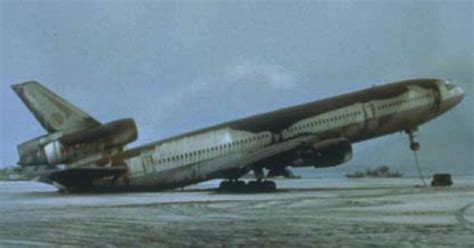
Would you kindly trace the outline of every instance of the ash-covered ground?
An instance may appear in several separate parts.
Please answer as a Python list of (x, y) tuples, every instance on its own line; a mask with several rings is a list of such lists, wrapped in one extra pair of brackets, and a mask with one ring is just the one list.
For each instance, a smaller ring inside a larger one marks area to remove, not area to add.
[(386, 247), (403, 247), (446, 246), (467, 247), (474, 246), (474, 179), (466, 177), (462, 178), (454, 177), (454, 186), (445, 188), (414, 187), (421, 183), (415, 178), (381, 179), (308, 179), (276, 180), (280, 190), (275, 193), (245, 194), (222, 194), (212, 190), (220, 182), (212, 181), (194, 186), (181, 191), (147, 193), (81, 194), (77, 195), (57, 193), (55, 188), (35, 182), (0, 182), (0, 246), (30, 246), (43, 245), (88, 246), (146, 246), (169, 247), (192, 246), (219, 247), (249, 246), (272, 247), (312, 247), (329, 246), (334, 247), (380, 245)]

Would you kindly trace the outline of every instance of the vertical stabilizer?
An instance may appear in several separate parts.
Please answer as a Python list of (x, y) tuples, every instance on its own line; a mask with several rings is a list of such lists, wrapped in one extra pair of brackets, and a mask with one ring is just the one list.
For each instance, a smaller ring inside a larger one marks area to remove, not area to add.
[(100, 125), (100, 123), (89, 115), (67, 101), (49, 90), (36, 81), (30, 81), (10, 86), (21, 99), (42, 126), (49, 132), (54, 132), (68, 130), (79, 130)]

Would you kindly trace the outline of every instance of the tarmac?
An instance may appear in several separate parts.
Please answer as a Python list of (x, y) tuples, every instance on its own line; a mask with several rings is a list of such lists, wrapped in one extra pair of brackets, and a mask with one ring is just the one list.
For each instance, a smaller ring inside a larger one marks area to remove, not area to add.
[(474, 247), (474, 177), (454, 178), (452, 187), (433, 188), (416, 186), (421, 183), (416, 178), (368, 179), (325, 178), (313, 179), (288, 179), (276, 180), (279, 190), (273, 193), (219, 193), (214, 190), (220, 181), (210, 181), (180, 190), (151, 193), (72, 194), (60, 193), (50, 186), (34, 182), (0, 182), (0, 247), (35, 246), (98, 246), (102, 247), (143, 246), (168, 247), (360, 247), (370, 246), (399, 247)]

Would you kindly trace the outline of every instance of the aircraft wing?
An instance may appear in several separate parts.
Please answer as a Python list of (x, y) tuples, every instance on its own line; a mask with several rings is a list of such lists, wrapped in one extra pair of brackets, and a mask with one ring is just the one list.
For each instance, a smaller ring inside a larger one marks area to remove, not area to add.
[(305, 136), (299, 137), (283, 142), (261, 149), (250, 152), (235, 154), (230, 155), (214, 159), (214, 160), (203, 162), (199, 167), (199, 171), (213, 171), (211, 170), (220, 171), (249, 171), (245, 169), (251, 169), (258, 162), (265, 159), (296, 148), (302, 146), (316, 142), (320, 139), (314, 135)]
[(296, 148), (304, 145), (312, 143), (319, 139), (314, 135), (307, 135), (309, 136), (304, 136), (292, 139), (285, 142), (280, 143), (252, 152), (244, 157), (241, 162), (244, 167), (255, 163), (259, 161), (276, 155)]

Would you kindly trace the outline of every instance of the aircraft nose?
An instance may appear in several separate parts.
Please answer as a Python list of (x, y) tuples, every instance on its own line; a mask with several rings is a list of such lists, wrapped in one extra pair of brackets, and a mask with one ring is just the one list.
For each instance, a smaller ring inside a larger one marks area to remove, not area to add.
[(444, 107), (442, 108), (445, 109), (441, 112), (445, 112), (455, 107), (456, 106), (463, 100), (464, 96), (464, 92), (461, 87), (452, 85), (449, 88), (446, 99), (443, 102)]
[(458, 104), (463, 100), (464, 96), (464, 92), (461, 87), (457, 86), (456, 87), (452, 89), (452, 92), (454, 100), (453, 99), (454, 103), (453, 106), (457, 105)]
[(444, 112), (448, 111), (456, 106), (463, 100), (464, 96), (464, 92), (462, 88), (453, 84), (449, 83), (444, 84), (446, 85), (447, 92), (443, 98), (442, 102), (441, 107), (439, 110), (439, 114), (446, 113)]

